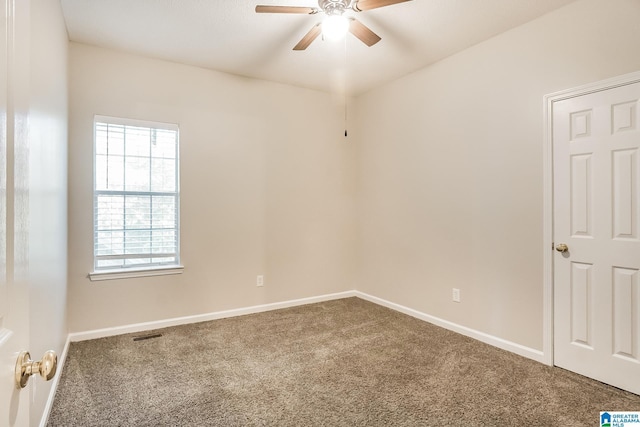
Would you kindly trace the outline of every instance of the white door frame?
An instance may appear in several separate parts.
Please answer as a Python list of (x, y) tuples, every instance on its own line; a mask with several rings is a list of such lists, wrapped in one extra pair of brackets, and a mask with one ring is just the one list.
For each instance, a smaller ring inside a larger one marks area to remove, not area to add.
[(640, 71), (605, 80), (545, 95), (544, 100), (543, 185), (543, 361), (548, 365), (554, 365), (554, 350), (553, 346), (554, 338), (554, 309), (553, 305), (554, 297), (554, 279), (553, 218), (554, 214), (553, 199), (553, 104), (556, 102), (609, 89), (635, 83), (640, 82)]

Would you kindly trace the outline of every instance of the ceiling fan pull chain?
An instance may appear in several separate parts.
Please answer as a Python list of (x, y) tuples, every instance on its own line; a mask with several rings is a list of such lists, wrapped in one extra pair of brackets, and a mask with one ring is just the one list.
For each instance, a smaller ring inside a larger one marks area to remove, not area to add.
[(344, 118), (345, 129), (344, 133), (345, 139), (348, 135), (347, 126), (348, 128), (347, 121), (347, 107), (348, 109), (347, 100), (347, 95), (345, 91), (344, 98), (344, 107), (345, 111)]
[[(348, 97), (346, 87), (346, 81), (343, 88), (344, 100), (344, 110), (345, 108), (344, 117), (345, 131), (344, 133), (345, 139), (348, 135), (347, 129), (348, 125)], [(345, 70), (344, 77), (346, 79), (348, 74), (347, 71), (348, 70), (347, 63), (348, 59), (347, 52), (347, 41), (345, 37), (343, 41), (344, 49), (344, 61), (343, 65)]]

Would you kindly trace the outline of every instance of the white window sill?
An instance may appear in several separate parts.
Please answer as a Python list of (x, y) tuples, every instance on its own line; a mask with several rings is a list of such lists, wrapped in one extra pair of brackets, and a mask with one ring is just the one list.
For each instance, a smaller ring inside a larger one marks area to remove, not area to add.
[(114, 270), (92, 271), (88, 276), (91, 281), (97, 281), (143, 277), (169, 275), (182, 274), (184, 269), (183, 265), (172, 265), (174, 266), (147, 268), (143, 269), (122, 269)]

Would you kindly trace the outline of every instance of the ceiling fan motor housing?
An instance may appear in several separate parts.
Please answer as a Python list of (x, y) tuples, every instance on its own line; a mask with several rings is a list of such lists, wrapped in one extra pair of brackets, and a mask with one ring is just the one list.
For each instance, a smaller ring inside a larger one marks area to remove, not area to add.
[(350, 2), (349, 0), (318, 0), (319, 7), (329, 16), (334, 15), (342, 15), (346, 9), (348, 9)]

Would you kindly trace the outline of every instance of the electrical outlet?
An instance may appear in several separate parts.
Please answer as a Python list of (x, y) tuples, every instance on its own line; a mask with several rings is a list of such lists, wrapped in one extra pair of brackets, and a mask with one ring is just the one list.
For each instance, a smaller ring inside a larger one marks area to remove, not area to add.
[(264, 286), (264, 276), (262, 275), (258, 275), (257, 278), (256, 284), (259, 288), (260, 287)]
[(456, 288), (453, 288), (452, 293), (452, 298), (454, 302), (458, 302), (458, 304), (461, 300), (460, 290)]

